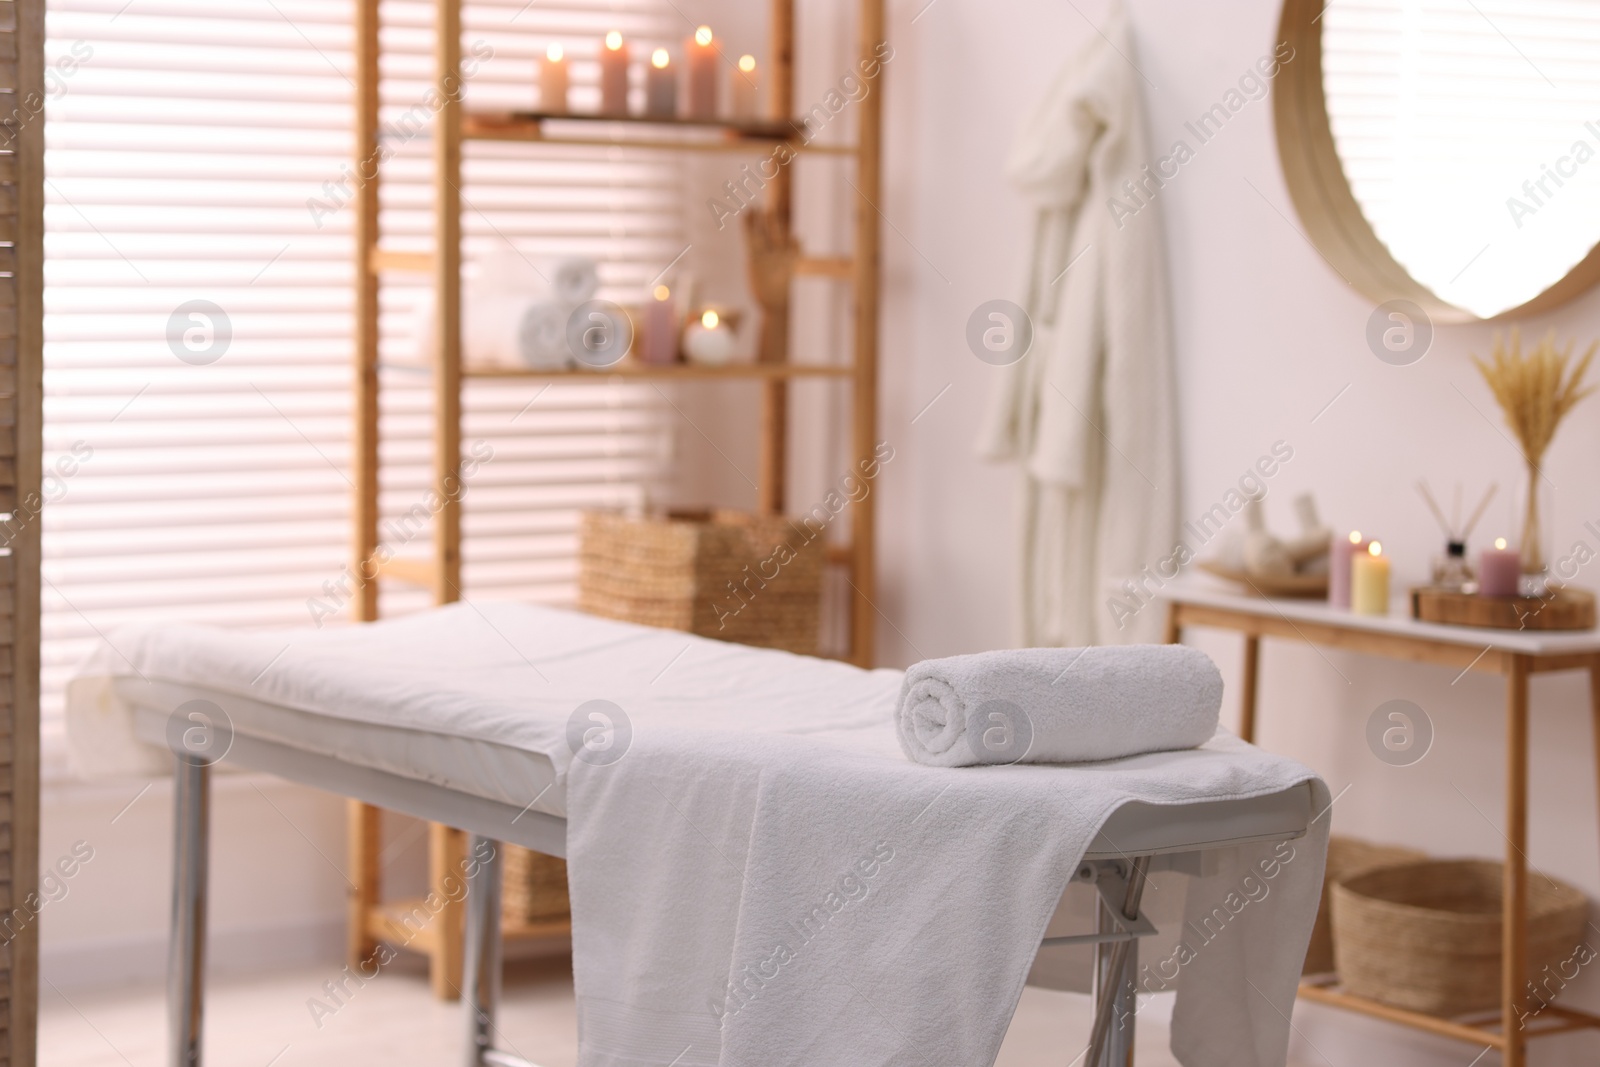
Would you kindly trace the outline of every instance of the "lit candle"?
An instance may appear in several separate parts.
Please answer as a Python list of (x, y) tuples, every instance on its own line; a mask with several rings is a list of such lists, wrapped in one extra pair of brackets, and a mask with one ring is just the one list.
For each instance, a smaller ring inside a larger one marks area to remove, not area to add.
[(1518, 595), (1522, 566), (1520, 551), (1509, 547), (1505, 538), (1496, 538), (1493, 548), (1482, 550), (1478, 572), (1479, 594), (1485, 596), (1507, 597)]
[(695, 32), (688, 46), (688, 116), (698, 119), (714, 119), (717, 113), (717, 78), (719, 57), (711, 29), (702, 25)]
[(698, 321), (690, 324), (684, 338), (685, 354), (695, 363), (714, 366), (726, 364), (732, 359), (736, 343), (732, 329), (717, 311), (708, 309), (703, 313)]
[(540, 65), (539, 81), (541, 110), (550, 114), (562, 114), (568, 110), (569, 71), (562, 44), (552, 43), (548, 46), (545, 59)]
[(1381, 543), (1374, 541), (1369, 544), (1366, 553), (1357, 555), (1351, 560), (1351, 608), (1354, 614), (1376, 616), (1387, 615), (1389, 609), (1390, 561), (1382, 555)]
[(746, 54), (740, 57), (737, 64), (738, 73), (732, 77), (732, 117), (737, 121), (749, 122), (754, 120), (759, 116), (758, 98), (759, 84), (757, 78), (757, 64), (753, 55)]
[(1352, 531), (1346, 539), (1334, 538), (1330, 546), (1328, 599), (1331, 606), (1348, 609), (1351, 605), (1351, 563), (1356, 555), (1366, 552), (1369, 542), (1363, 538), (1359, 531)]
[(629, 48), (621, 33), (614, 30), (606, 33), (599, 59), (600, 63), (601, 113), (611, 115), (626, 115), (628, 111), (628, 84)]
[(648, 364), (661, 365), (675, 363), (678, 357), (678, 325), (671, 291), (667, 285), (655, 285), (644, 311), (641, 359)]
[(646, 116), (658, 118), (675, 118), (677, 111), (677, 72), (672, 66), (669, 52), (664, 48), (656, 48), (652, 54), (650, 65), (646, 72)]

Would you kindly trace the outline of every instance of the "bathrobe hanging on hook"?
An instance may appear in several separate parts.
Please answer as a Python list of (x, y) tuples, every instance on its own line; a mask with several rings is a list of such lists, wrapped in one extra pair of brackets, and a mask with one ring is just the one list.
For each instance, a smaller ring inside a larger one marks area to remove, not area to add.
[(1034, 325), (1034, 344), (1021, 360), (1003, 369), (978, 446), (983, 458), (1016, 461), (1023, 471), (1022, 638), (1027, 645), (1070, 645), (1160, 640), (1159, 608), (1148, 604), (1157, 578), (1172, 576), (1177, 538), (1178, 479), (1170, 328), (1160, 194), (1144, 135), (1139, 73), (1125, 11), (1115, 2), (1104, 27), (1062, 72), (1022, 128), (1008, 161), (1007, 175), (1036, 212), (1026, 309)]

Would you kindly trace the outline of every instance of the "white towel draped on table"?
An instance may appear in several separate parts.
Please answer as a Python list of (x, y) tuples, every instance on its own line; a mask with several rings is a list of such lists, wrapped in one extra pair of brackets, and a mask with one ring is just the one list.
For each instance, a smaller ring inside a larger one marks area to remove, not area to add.
[[(1205, 747), (1098, 764), (941, 769), (901, 759), (887, 719), (879, 726), (825, 738), (637, 728), (627, 757), (607, 766), (573, 762), (568, 783), (570, 880), (582, 1067), (926, 1067), (930, 1064), (982, 1067), (994, 1061), (1050, 916), (1086, 848), (1115, 807), (1134, 799), (1166, 804), (1268, 794), (1312, 779), (1316, 810), (1328, 805), (1328, 791), (1307, 769), (1220, 733)], [(1322, 881), (1328, 820), (1323, 817), (1304, 840), (1228, 847), (1188, 887), (1185, 924), (1144, 942), (1145, 957), (1162, 976), (1144, 990), (1178, 987), (1171, 1047), (1185, 1067), (1281, 1067), (1286, 1057), (1290, 1015)]]
[(1152, 199), (1131, 215), (1111, 208), (1112, 198), (1133, 206), (1123, 182), (1154, 188), (1140, 168), (1156, 159), (1147, 152), (1132, 36), (1121, 4), (1113, 4), (1110, 18), (1081, 55), (1068, 64), (1023, 128), (1008, 163), (1008, 175), (1036, 212), (1027, 310), (1036, 328), (1032, 350), (1005, 371), (978, 446), (984, 458), (1017, 461), (1024, 474), (1022, 606), (1023, 644), (1068, 646), (1160, 641), (1158, 612), (1113, 613), (1106, 602), (1119, 586), (1172, 555), (1177, 539), (1178, 476), (1167, 282), (1159, 204)]

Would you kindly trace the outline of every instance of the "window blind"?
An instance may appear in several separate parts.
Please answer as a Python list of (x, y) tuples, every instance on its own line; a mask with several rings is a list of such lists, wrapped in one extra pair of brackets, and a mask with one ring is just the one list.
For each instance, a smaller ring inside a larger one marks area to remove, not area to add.
[[(48, 37), (45, 377), (46, 508), (42, 516), (44, 728), (59, 754), (61, 685), (95, 640), (125, 624), (172, 618), (232, 625), (316, 625), (329, 607), (348, 617), (341, 586), (349, 546), (353, 208), (339, 201), (353, 123), (352, 5), (326, 0), (49, 0)], [(634, 384), (470, 384), (464, 402), (463, 446), (480, 457), (464, 502), (466, 594), (560, 602), (572, 598), (578, 509), (638, 501), (669, 445), (652, 391)], [(463, 232), (468, 261), (512, 254), (538, 264), (573, 255), (599, 260), (603, 297), (627, 301), (683, 249), (678, 169), (669, 157), (637, 151), (472, 144), (464, 151)], [(532, 106), (536, 58), (552, 38), (567, 44), (577, 98), (593, 89), (593, 43), (614, 26), (640, 39), (678, 35), (678, 20), (664, 0), (550, 6), (487, 0), (464, 7), (464, 51), (484, 56), (466, 87), (466, 107)], [(419, 372), (401, 367), (383, 372), (383, 511), (395, 519), (426, 499), (431, 393)], [(384, 3), (383, 122), (395, 121), (421, 102), (431, 77), (432, 4)], [(403, 144), (384, 172), (382, 223), (389, 248), (431, 249), (430, 141), (426, 130)], [(412, 312), (425, 279), (389, 276), (383, 289), (381, 358), (398, 363), (414, 345)], [(384, 614), (424, 607), (428, 595), (385, 583)], [(430, 530), (422, 529), (404, 551), (425, 554)]]

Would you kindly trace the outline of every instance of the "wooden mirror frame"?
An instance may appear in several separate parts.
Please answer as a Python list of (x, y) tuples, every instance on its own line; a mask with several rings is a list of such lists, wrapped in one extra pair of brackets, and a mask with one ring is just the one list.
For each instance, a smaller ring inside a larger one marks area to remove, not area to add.
[[(1446, 301), (1411, 276), (1379, 239), (1354, 196), (1337, 153), (1328, 116), (1323, 81), (1321, 16), (1326, 6), (1324, 0), (1285, 0), (1279, 24), (1279, 40), (1292, 46), (1294, 59), (1282, 65), (1273, 89), (1274, 124), (1279, 156), (1290, 195), (1310, 240), (1331, 266), (1356, 290), (1377, 304), (1401, 298), (1415, 302), (1437, 323), (1485, 322), (1480, 316)], [(1491, 317), (1493, 321), (1548, 311), (1578, 296), (1600, 281), (1600, 247), (1599, 243), (1563, 277), (1530, 300)]]

